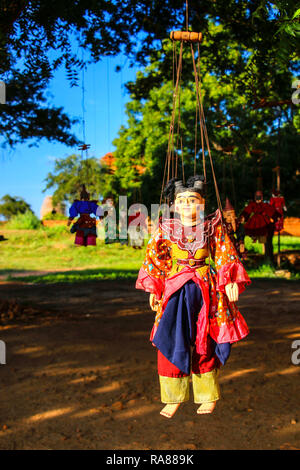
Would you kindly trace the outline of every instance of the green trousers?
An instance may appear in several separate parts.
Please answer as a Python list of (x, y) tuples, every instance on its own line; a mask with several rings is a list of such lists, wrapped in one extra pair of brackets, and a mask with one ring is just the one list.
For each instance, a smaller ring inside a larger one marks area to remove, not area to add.
[[(220, 397), (220, 390), (218, 378), (219, 374), (219, 369), (213, 369), (212, 371), (201, 374), (191, 374), (194, 399), (195, 403), (199, 404), (217, 401)], [(190, 380), (190, 376), (180, 377), (168, 377), (159, 375), (161, 398), (162, 403), (182, 403), (189, 400)]]

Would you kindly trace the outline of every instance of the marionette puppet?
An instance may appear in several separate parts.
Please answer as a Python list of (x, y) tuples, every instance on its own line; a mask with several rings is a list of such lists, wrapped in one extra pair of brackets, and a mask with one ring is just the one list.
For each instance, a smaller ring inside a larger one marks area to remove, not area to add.
[(273, 190), (271, 199), (270, 200), (270, 204), (276, 211), (278, 215), (277, 219), (275, 223), (275, 230), (276, 232), (280, 232), (283, 228), (284, 224), (284, 211), (286, 212), (287, 210), (285, 200), (283, 196), (281, 194), (279, 190)]
[[(170, 219), (162, 219), (157, 230), (148, 243), (145, 258), (136, 282), (136, 287), (150, 293), (150, 307), (157, 312), (149, 340), (157, 349), (157, 355), (161, 400), (165, 405), (160, 414), (170, 419), (177, 410), (180, 404), (189, 400), (189, 379), (191, 375), (195, 403), (199, 404), (197, 414), (212, 413), (220, 396), (220, 390), (218, 378), (220, 367), (226, 363), (230, 354), (232, 344), (244, 338), (249, 332), (247, 325), (235, 303), (247, 284), (251, 282), (227, 233), (220, 209), (204, 219), (205, 193), (204, 177), (197, 176), (189, 178), (185, 186), (182, 181), (170, 180), (165, 189), (164, 195), (175, 202), (174, 218)], [(209, 258), (214, 263), (215, 268), (208, 262)]]
[(80, 195), (80, 200), (75, 200), (69, 209), (69, 213), (68, 226), (71, 225), (74, 218), (79, 217), (70, 229), (71, 233), (76, 233), (75, 240), (75, 246), (95, 246), (97, 234), (96, 229), (96, 218), (91, 216), (92, 213), (96, 216), (98, 207), (97, 200), (90, 200), (90, 195), (86, 190), (85, 185), (82, 185), (82, 189)]
[(117, 240), (116, 213), (115, 208), (114, 201), (112, 197), (107, 197), (103, 202), (104, 224), (105, 240), (105, 244), (108, 244), (115, 243)]
[(228, 198), (226, 198), (225, 206), (223, 210), (223, 214), (226, 230), (238, 253), (241, 259), (246, 259), (247, 250), (245, 248), (244, 237), (245, 239), (245, 233), (244, 228), (237, 217), (235, 210)]
[(147, 227), (147, 217), (138, 210), (132, 215), (128, 216), (128, 244), (135, 249), (141, 249), (144, 244), (144, 239), (148, 232)]
[(263, 192), (259, 190), (255, 192), (254, 200), (249, 203), (244, 209), (241, 214), (240, 219), (245, 221), (244, 229), (246, 235), (250, 236), (255, 242), (257, 240), (261, 243), (266, 243), (267, 238), (272, 231), (274, 231), (274, 222), (277, 216), (275, 208), (271, 205), (263, 201)]

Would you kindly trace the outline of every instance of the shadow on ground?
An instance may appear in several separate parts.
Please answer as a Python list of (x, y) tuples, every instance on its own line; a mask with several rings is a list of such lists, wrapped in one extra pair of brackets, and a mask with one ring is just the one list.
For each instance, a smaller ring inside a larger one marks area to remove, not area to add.
[(229, 361), (221, 372), (222, 400), (218, 403), (214, 415), (197, 416), (191, 393), (190, 402), (182, 405), (173, 419), (169, 420), (159, 415), (161, 407), (156, 369), (156, 352), (148, 340), (154, 317), (148, 306), (148, 295), (135, 289), (132, 281), (109, 281), (66, 284), (32, 285), (7, 283), (0, 285), (0, 299), (13, 299), (17, 302), (31, 303), (35, 310), (34, 317), (9, 322), (1, 327), (0, 338), (6, 345), (6, 365), (1, 365), (0, 424), (0, 449), (270, 449), (287, 449), (300, 448), (299, 376), (300, 367), (291, 363), (292, 342), (300, 337), (299, 300), (299, 283), (276, 280), (256, 280), (241, 296), (239, 306), (250, 327), (249, 337), (234, 346)]

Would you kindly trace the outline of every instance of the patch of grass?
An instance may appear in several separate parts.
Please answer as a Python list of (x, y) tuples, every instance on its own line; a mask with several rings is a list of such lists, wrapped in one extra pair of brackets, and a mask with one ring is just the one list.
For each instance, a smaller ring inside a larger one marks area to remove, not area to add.
[[(300, 250), (300, 237), (286, 236), (280, 235), (280, 251), (291, 250)], [(254, 253), (263, 254), (263, 245), (258, 242), (254, 242), (249, 236), (245, 236), (245, 246), (249, 253)], [(277, 233), (273, 238), (274, 253), (278, 253), (278, 238)]]
[[(77, 282), (91, 280), (135, 279), (144, 259), (146, 246), (140, 251), (119, 243), (105, 245), (104, 240), (98, 237), (96, 247), (75, 247), (74, 242), (74, 235), (70, 233), (67, 226), (61, 226), (43, 227), (37, 230), (8, 230), (4, 227), (0, 232), (8, 239), (0, 243), (0, 274), (11, 280), (16, 279), (31, 282), (45, 283), (60, 282)], [(270, 265), (262, 265), (257, 268), (253, 266), (247, 270), (250, 277), (257, 278), (276, 278), (274, 270)], [(281, 249), (300, 250), (300, 237), (281, 237)], [(246, 243), (247, 250), (254, 245), (254, 250), (259, 253), (261, 244), (254, 244), (247, 236)], [(292, 279), (300, 279), (300, 273), (292, 273)], [(36, 271), (36, 275), (25, 276), (27, 271)], [(43, 275), (43, 271), (53, 271)], [(18, 277), (14, 274), (18, 272)]]
[[(247, 268), (248, 277), (249, 275), (250, 279), (261, 278), (284, 279), (287, 279), (284, 273), (280, 274), (281, 275), (276, 274), (276, 269), (273, 268), (269, 265), (262, 265), (256, 268), (248, 269)], [(290, 278), (289, 276), (288, 280), (292, 281), (296, 281), (300, 280), (300, 273), (296, 272), (292, 272)]]
[(275, 275), (275, 269), (271, 266), (267, 264), (263, 264), (256, 268), (253, 268), (247, 269), (247, 272), (250, 278), (274, 278), (278, 277)]
[(98, 280), (96, 281), (107, 280), (120, 280), (124, 279), (129, 280), (136, 280), (138, 273), (138, 269), (127, 269), (126, 267), (123, 269), (113, 269), (107, 268), (95, 269), (91, 269), (71, 271), (50, 273), (42, 275), (21, 276), (15, 277), (10, 275), (6, 278), (9, 280), (16, 280), (38, 284), (58, 283), (62, 282), (67, 283), (71, 283), (89, 281)]
[[(286, 236), (280, 236), (280, 251), (293, 250), (300, 250), (300, 237)], [(278, 238), (276, 234), (273, 238), (273, 241), (274, 253), (278, 253)]]
[(117, 243), (105, 245), (104, 241), (98, 238), (96, 247), (91, 246), (87, 247), (76, 247), (74, 243), (74, 235), (70, 233), (68, 227), (62, 226), (57, 226), (53, 227), (44, 227), (39, 230), (2, 230), (1, 232), (8, 240), (0, 243), (0, 273), (5, 274), (6, 270), (15, 271), (47, 271), (62, 270), (73, 271), (76, 269), (98, 269), (99, 273), (103, 268), (107, 279), (109, 269), (125, 272), (138, 271), (143, 261), (145, 250), (134, 250), (133, 248)]

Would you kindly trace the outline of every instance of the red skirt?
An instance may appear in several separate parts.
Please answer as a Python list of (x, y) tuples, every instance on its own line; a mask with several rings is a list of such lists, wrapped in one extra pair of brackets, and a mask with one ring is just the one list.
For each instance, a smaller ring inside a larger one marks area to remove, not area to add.
[(246, 223), (244, 227), (246, 235), (253, 236), (263, 236), (267, 235), (271, 224), (269, 218), (262, 214), (254, 214)]

